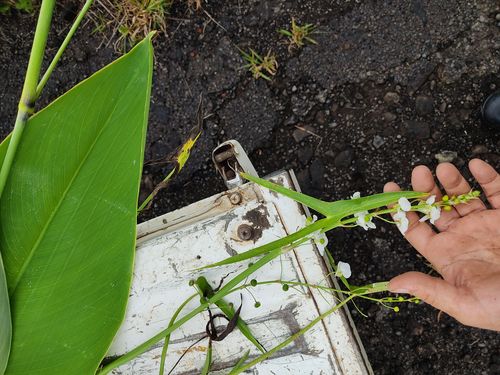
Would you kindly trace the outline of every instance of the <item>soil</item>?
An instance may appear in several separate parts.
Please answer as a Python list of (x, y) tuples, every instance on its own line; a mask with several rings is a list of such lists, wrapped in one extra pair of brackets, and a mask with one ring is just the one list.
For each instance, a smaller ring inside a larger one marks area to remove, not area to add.
[[(285, 168), (293, 168), (304, 191), (326, 200), (345, 198), (358, 190), (364, 195), (381, 191), (384, 183), (392, 179), (408, 188), (410, 172), (415, 165), (424, 164), (434, 169), (440, 159), (449, 159), (468, 176), (467, 161), (473, 157), (481, 157), (500, 169), (500, 134), (480, 126), (479, 108), (485, 98), (500, 87), (500, 6), (497, 0), (450, 0), (325, 1), (319, 0), (205, 1), (203, 11), (193, 12), (181, 4), (174, 5), (167, 33), (155, 39), (155, 71), (146, 156), (146, 160), (157, 159), (173, 153), (195, 124), (199, 96), (203, 94), (206, 119), (204, 131), (187, 166), (169, 188), (159, 193), (152, 208), (140, 217), (143, 221), (226, 189), (211, 163), (211, 151), (219, 142), (232, 138), (240, 140), (261, 175)], [(358, 308), (369, 316), (364, 318), (353, 306), (351, 312), (376, 374), (500, 374), (500, 334), (463, 326), (451, 318), (424, 304), (404, 306), (397, 314), (373, 304), (359, 303)], [(384, 280), (408, 270), (431, 271), (428, 266), (392, 227), (381, 224), (379, 230), (366, 232), (361, 229), (337, 230), (329, 235), (333, 255), (352, 264), (354, 284)], [(12, 128), (36, 18), (18, 13), (0, 18), (0, 135), (5, 136)], [(113, 49), (102, 44), (105, 35), (92, 33), (93, 25), (87, 24), (78, 33), (47, 86), (39, 106), (44, 106), (79, 81), (118, 56)], [(252, 48), (264, 54), (269, 49), (276, 51), (279, 64), (278, 73), (271, 82), (253, 79), (245, 70), (237, 46), (243, 49)], [(301, 23), (314, 23), (319, 29), (313, 37), (318, 43), (290, 52), (276, 29), (289, 27), (291, 16)], [(76, 4), (66, 2), (58, 7), (47, 55), (47, 61), (62, 40), (74, 16)], [(169, 166), (145, 166), (143, 186), (145, 193), (165, 176)]]

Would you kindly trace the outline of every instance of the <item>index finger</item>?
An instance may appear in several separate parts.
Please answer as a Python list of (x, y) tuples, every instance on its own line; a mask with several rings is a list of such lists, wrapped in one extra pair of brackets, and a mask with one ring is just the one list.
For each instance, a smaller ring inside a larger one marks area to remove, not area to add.
[[(436, 234), (428, 223), (419, 221), (419, 215), (415, 212), (406, 212), (406, 215), (409, 221), (408, 228), (404, 235), (404, 236), (415, 249), (432, 263), (432, 256), (427, 249), (429, 242)], [(384, 187), (384, 192), (391, 192), (400, 190), (399, 186), (393, 182), (389, 182)]]

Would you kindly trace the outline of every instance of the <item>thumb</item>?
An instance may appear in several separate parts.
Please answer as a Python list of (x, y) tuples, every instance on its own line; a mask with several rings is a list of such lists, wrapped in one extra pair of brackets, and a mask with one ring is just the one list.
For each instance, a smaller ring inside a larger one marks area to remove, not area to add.
[(443, 311), (459, 320), (461, 313), (458, 307), (461, 303), (463, 298), (460, 295), (459, 291), (455, 286), (448, 283), (443, 279), (434, 277), (418, 272), (409, 272), (391, 279), (389, 285), (389, 291), (396, 293), (406, 293), (411, 294), (438, 309)]

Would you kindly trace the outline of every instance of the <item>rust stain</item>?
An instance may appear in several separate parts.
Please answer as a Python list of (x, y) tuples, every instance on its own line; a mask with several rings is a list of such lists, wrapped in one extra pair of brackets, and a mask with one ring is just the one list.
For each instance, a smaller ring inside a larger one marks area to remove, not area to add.
[(176, 350), (177, 353), (181, 355), (185, 353), (194, 352), (205, 352), (207, 351), (207, 347), (199, 345), (198, 346), (194, 346), (187, 350)]
[(252, 239), (254, 243), (262, 237), (263, 230), (270, 228), (271, 225), (268, 218), (269, 214), (266, 205), (259, 205), (259, 206), (247, 212), (243, 217), (243, 219), (251, 223), (253, 231), (253, 237)]

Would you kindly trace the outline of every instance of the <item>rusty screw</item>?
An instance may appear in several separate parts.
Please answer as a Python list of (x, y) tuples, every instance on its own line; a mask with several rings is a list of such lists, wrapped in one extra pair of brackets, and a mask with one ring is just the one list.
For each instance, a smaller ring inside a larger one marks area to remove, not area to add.
[(253, 236), (254, 232), (252, 227), (246, 224), (242, 224), (238, 227), (237, 231), (238, 237), (242, 240), (247, 241), (253, 238)]
[(240, 193), (234, 193), (229, 196), (229, 198), (230, 202), (234, 205), (240, 204), (239, 203), (242, 201), (242, 197)]

